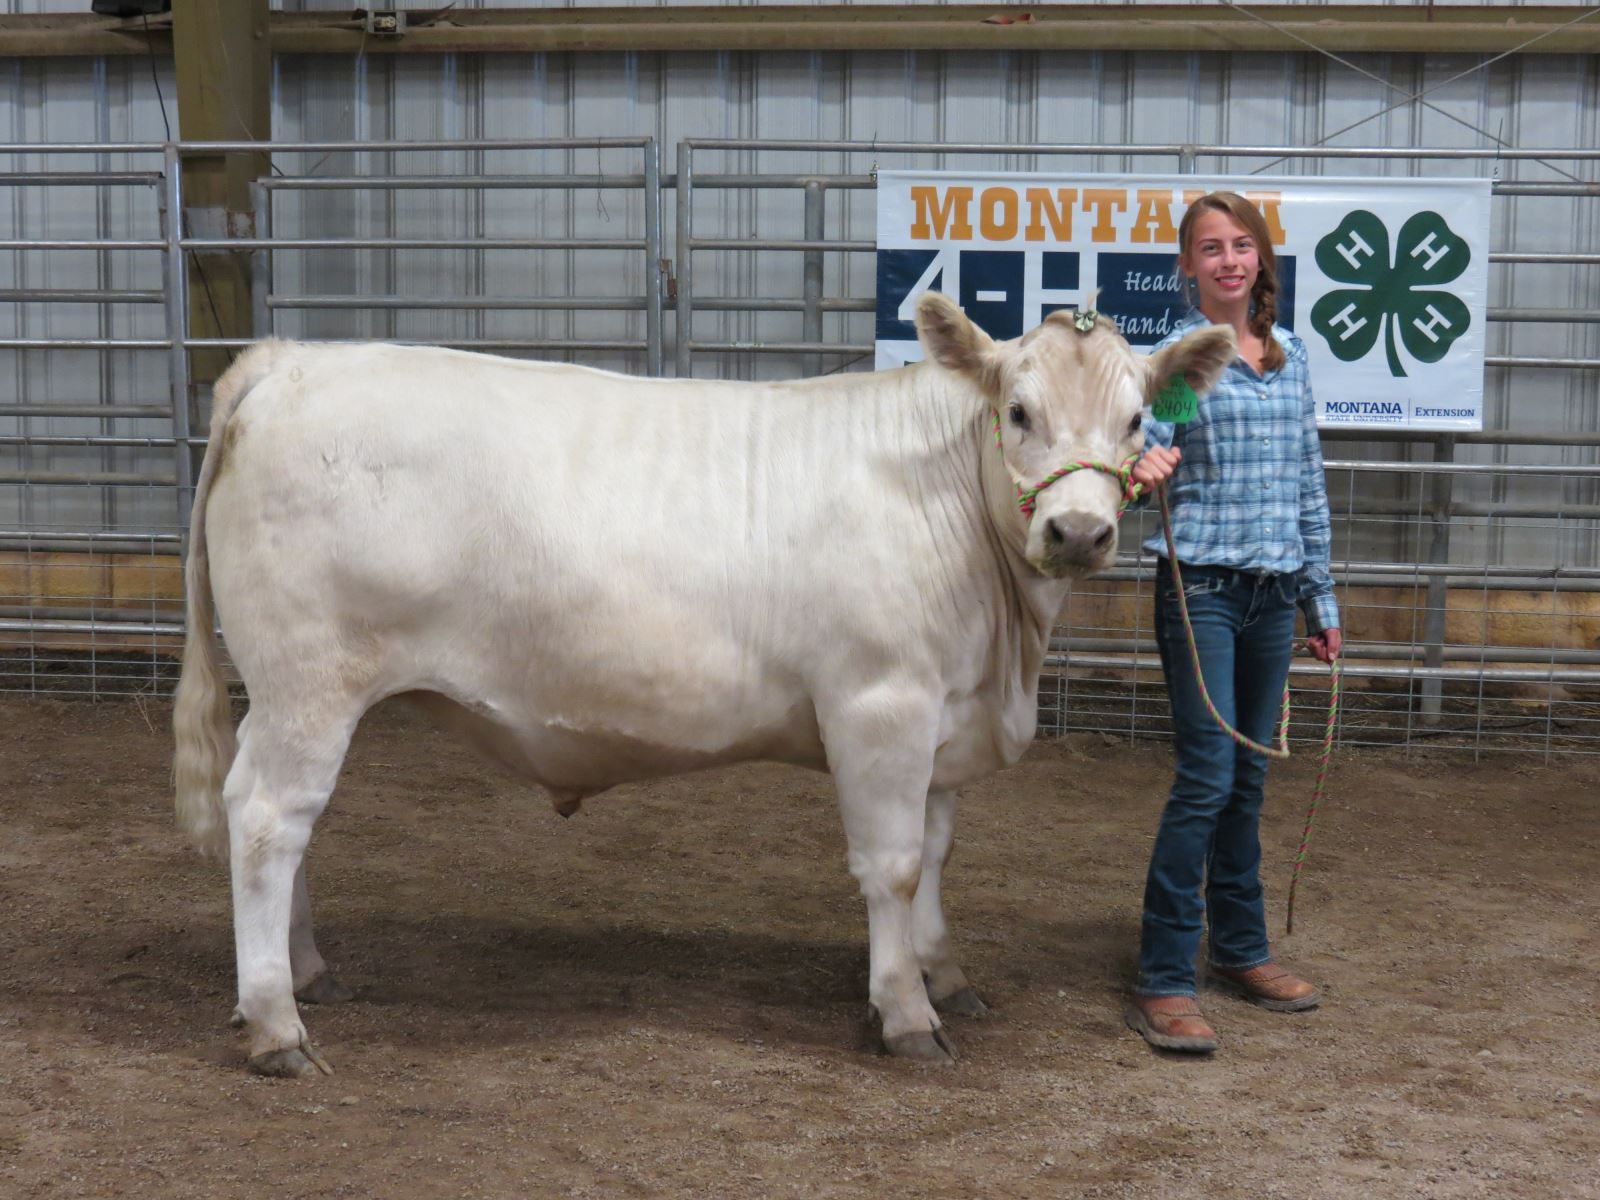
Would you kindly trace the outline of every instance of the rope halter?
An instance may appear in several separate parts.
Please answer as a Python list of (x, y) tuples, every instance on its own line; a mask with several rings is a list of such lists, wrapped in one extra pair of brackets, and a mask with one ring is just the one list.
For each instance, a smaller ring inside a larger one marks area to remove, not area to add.
[[(1118, 511), (1119, 515), (1143, 493), (1143, 485), (1133, 482), (1131, 477), (1133, 467), (1141, 456), (1136, 452), (1117, 466), (1102, 462), (1086, 460), (1072, 461), (1051, 473), (1033, 487), (1025, 487), (1014, 479), (1018, 506), (1025, 519), (1031, 520), (1036, 508), (1038, 497), (1052, 485), (1076, 471), (1089, 469), (1113, 476), (1119, 483), (1121, 499)], [(993, 426), (996, 445), (1004, 463), (1000, 416), (997, 410), (994, 415)]]

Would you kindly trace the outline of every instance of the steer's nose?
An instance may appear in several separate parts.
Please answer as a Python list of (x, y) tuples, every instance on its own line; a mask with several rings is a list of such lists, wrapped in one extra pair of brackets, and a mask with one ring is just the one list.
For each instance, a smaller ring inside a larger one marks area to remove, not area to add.
[(1077, 513), (1069, 513), (1047, 519), (1045, 526), (1046, 545), (1052, 556), (1074, 563), (1086, 563), (1103, 557), (1113, 546), (1116, 535), (1115, 524), (1100, 517)]

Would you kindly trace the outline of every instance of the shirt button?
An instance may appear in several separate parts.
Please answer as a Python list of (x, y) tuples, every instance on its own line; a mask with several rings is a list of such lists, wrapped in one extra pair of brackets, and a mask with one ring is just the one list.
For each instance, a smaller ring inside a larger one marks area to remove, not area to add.
[(1262, 446), (1266, 447), (1271, 445), (1271, 438), (1263, 438)]

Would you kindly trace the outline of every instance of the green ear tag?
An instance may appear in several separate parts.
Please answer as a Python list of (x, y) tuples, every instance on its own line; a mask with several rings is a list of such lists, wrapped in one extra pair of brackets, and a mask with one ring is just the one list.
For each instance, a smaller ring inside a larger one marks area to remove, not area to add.
[(1153, 400), (1152, 415), (1159, 422), (1175, 424), (1193, 421), (1198, 415), (1198, 398), (1195, 392), (1180, 374), (1174, 377), (1157, 392)]

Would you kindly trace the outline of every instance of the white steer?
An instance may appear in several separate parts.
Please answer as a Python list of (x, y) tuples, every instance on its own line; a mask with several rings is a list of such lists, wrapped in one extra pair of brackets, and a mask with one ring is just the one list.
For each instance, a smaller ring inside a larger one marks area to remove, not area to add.
[[(1082, 459), (1120, 466), (1141, 448), (1141, 410), (1155, 389), (1178, 374), (1204, 392), (1235, 354), (1232, 330), (1205, 328), (1150, 359), (1135, 355), (1110, 323), (1055, 314), (1019, 340), (995, 344), (946, 298), (932, 293), (919, 302), (916, 328), (931, 361), (892, 371), (777, 384), (658, 380), (428, 348), (263, 343), (248, 350), (218, 384), (210, 439), (195, 497), (187, 576), (188, 633), (175, 711), (177, 818), (197, 843), (231, 859), (239, 1004), (254, 1071), (291, 1076), (329, 1069), (309, 1041), (295, 1002), (348, 999), (315, 947), (302, 858), (362, 714), (383, 697), (412, 692), (489, 756), (549, 790), (561, 812), (618, 783), (759, 758), (830, 771), (869, 921), (870, 1001), (893, 1054), (940, 1061), (954, 1056), (936, 1010), (983, 1011), (953, 956), (940, 904), (940, 872), (951, 848), (955, 789), (1018, 759), (1035, 734), (1037, 677), (1069, 580), (1112, 562), (1123, 482), (1114, 474), (1078, 469), (1022, 505), (1018, 493)], [(212, 626), (218, 618), (251, 705), (234, 739)]]

